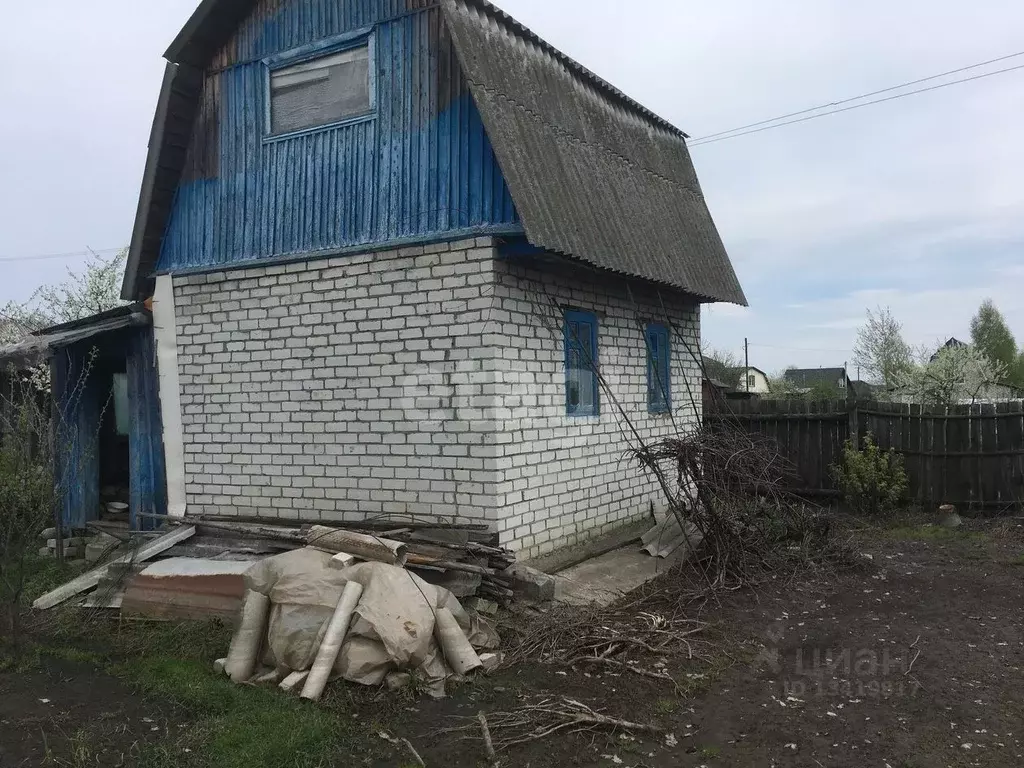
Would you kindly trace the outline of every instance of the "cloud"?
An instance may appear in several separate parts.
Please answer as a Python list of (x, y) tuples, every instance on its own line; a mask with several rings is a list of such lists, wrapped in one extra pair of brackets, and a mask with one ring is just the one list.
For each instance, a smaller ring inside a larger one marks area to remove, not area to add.
[[(1018, 138), (1024, 118), (1024, 70), (692, 150), (702, 185), (752, 306), (749, 310), (715, 306), (704, 313), (703, 336), (709, 344), (739, 351), (747, 337), (758, 367), (837, 365), (851, 358), (857, 319), (877, 304), (890, 305), (915, 344), (965, 333), (980, 300), (991, 296), (1024, 341), (1024, 310), (1015, 290), (1024, 274), (1024, 143)], [(785, 3), (739, 0), (727, 3), (679, 3), (672, 0), (497, 0), (502, 7), (634, 97), (697, 137), (1018, 51), (1024, 8), (1017, 0), (990, 0), (982, 14), (951, 0), (790, 0)], [(7, 184), (0, 191), (0, 257), (118, 246), (129, 239), (165, 48), (198, 0), (76, 2), (54, 0), (11, 6), (0, 31), (0, 64), (11, 76), (0, 79), (0, 100), (17, 120), (0, 121), (0, 169)], [(61, 262), (3, 263), (0, 300), (25, 296), (63, 267)], [(37, 57), (40, 38), (60, 57)]]

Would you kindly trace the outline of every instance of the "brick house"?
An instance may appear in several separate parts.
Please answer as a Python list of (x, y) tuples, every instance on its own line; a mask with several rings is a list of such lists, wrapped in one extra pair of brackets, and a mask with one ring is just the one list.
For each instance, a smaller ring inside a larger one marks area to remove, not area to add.
[(379, 516), (484, 522), (526, 557), (567, 546), (647, 514), (659, 491), (625, 455), (633, 437), (626, 420), (646, 439), (683, 430), (701, 417), (700, 305), (746, 301), (704, 200), (682, 133), (481, 0), (205, 0), (169, 49), (124, 286), (125, 299), (153, 298), (169, 511), (339, 521)]

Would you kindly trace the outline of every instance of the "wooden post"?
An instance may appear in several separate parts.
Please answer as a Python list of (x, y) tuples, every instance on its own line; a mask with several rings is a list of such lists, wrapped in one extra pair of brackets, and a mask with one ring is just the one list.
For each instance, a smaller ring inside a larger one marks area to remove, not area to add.
[(852, 400), (848, 400), (848, 404), (850, 405), (848, 427), (848, 437), (857, 449), (860, 447), (860, 424), (859, 403), (855, 396)]

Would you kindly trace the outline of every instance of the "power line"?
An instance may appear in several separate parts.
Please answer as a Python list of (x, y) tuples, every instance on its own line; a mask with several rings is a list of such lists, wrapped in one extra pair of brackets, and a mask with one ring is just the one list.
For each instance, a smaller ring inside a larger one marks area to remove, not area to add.
[(729, 130), (694, 138), (693, 142), (703, 142), (710, 139), (802, 115), (831, 107), (839, 106), (904, 88), (978, 68), (1024, 55), (1024, 51), (1015, 53), (919, 79), (845, 99), (824, 104), (773, 118), (752, 123)]
[[(710, 137), (688, 144), (692, 148), (749, 135), (804, 122), (869, 106), (888, 102), (956, 85), (970, 82), (1001, 74), (1024, 69), (1024, 65), (1015, 66), (952, 81), (945, 83), (863, 103), (782, 122), (766, 121), (761, 122), (772, 124), (744, 131), (739, 128), (719, 134), (714, 134), (717, 138)], [(907, 86), (896, 86), (896, 88)]]
[(0, 257), (0, 262), (38, 261), (76, 258), (90, 256), (96, 256), (102, 254), (113, 254), (125, 249), (122, 247), (94, 250), (96, 249), (88, 249), (80, 251), (61, 253), (44, 254), (27, 256), (16, 256)]

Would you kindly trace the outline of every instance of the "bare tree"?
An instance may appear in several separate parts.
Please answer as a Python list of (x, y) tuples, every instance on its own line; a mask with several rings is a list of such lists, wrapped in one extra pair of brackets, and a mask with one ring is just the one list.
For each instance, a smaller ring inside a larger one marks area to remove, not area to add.
[(712, 348), (702, 350), (705, 374), (710, 378), (723, 383), (735, 389), (741, 388), (743, 372), (742, 363), (738, 356), (726, 350), (720, 350)]
[(112, 309), (125, 303), (120, 299), (120, 289), (127, 255), (125, 251), (107, 259), (95, 255), (81, 272), (68, 269), (68, 277), (64, 281), (40, 287), (26, 303), (9, 302), (0, 309), (0, 346), (16, 343), (33, 332), (50, 325), (72, 321)]
[(883, 385), (887, 390), (900, 386), (915, 367), (915, 354), (913, 348), (903, 339), (902, 326), (893, 316), (890, 309), (878, 307), (874, 312), (868, 309), (866, 324), (859, 330), (854, 350), (854, 363), (862, 369), (867, 377), (875, 383)]

